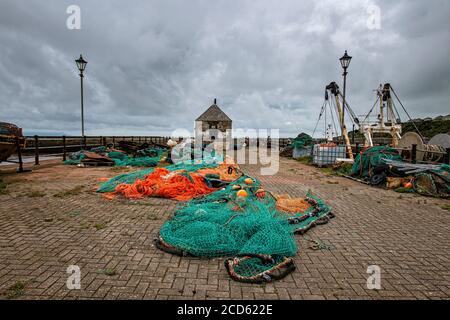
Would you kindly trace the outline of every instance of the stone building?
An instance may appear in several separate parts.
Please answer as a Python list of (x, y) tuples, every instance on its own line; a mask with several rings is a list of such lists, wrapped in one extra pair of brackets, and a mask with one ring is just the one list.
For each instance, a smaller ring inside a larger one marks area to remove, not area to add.
[(204, 143), (210, 143), (216, 141), (219, 137), (220, 134), (226, 141), (231, 142), (231, 138), (232, 120), (218, 107), (216, 103), (216, 99), (214, 99), (214, 104), (212, 105), (202, 114), (195, 120), (195, 136), (196, 140), (202, 138)]

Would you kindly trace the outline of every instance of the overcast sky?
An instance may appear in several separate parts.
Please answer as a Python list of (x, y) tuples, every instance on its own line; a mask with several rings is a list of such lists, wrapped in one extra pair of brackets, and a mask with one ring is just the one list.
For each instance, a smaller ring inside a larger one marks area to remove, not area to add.
[[(357, 114), (366, 114), (375, 100), (374, 89), (381, 83), (390, 82), (413, 117), (435, 116), (450, 113), (450, 5), (448, 0), (386, 0), (262, 1), (227, 0), (129, 1), (66, 1), (58, 0), (36, 1), (0, 0), (0, 121), (12, 122), (24, 128), (26, 134), (80, 134), (80, 83), (74, 60), (81, 52), (88, 62), (85, 75), (85, 126), (87, 135), (167, 135), (177, 128), (193, 129), (194, 121), (217, 97), (218, 104), (233, 120), (233, 128), (280, 128), (282, 136), (291, 136), (303, 131), (311, 134), (324, 99), (324, 87), (332, 80), (342, 84), (342, 71), (338, 60), (346, 49), (353, 59), (349, 68), (347, 95), (348, 101)], [(67, 29), (67, 6), (77, 4), (81, 10), (81, 30)], [(381, 10), (379, 30), (373, 22), (373, 4)]]

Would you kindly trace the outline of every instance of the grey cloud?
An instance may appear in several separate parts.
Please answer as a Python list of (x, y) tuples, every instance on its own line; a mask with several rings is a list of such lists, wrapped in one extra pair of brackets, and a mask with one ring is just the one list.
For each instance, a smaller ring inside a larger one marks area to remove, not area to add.
[[(376, 99), (372, 91), (381, 83), (391, 82), (414, 118), (450, 113), (450, 33), (448, 27), (449, 2), (445, 0), (423, 1), (350, 1), (256, 1), (180, 1), (76, 1), (81, 8), (82, 30), (68, 30), (65, 25), (67, 7), (74, 1), (33, 1), (3, 0), (0, 4), (0, 103), (1, 121), (10, 121), (23, 127), (26, 133), (50, 132), (72, 134), (79, 134), (79, 80), (74, 61), (81, 51), (88, 61), (85, 80), (86, 134), (169, 134), (176, 128), (192, 129), (194, 120), (217, 96), (219, 104), (234, 121), (234, 127), (251, 128), (280, 128), (282, 135), (291, 136), (301, 131), (312, 132), (323, 100), (324, 88), (330, 81), (342, 82), (341, 70), (338, 60), (346, 48), (354, 58), (350, 66), (348, 82), (348, 100), (358, 115), (366, 113)], [(371, 3), (381, 7), (382, 30), (369, 30), (366, 25), (368, 7)]]

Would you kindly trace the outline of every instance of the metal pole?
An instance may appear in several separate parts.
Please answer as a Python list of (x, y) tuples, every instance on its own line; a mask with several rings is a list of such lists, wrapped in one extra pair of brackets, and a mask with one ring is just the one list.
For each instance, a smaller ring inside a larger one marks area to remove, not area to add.
[(352, 138), (352, 144), (356, 143), (355, 142), (355, 126), (353, 123)]
[(347, 68), (344, 68), (344, 72), (343, 74), (344, 78), (343, 89), (343, 102), (342, 113), (342, 117), (341, 121), (343, 128), (345, 125), (345, 115), (346, 97), (346, 84)]
[(83, 78), (84, 76), (82, 72), (80, 72), (81, 91), (81, 119), (82, 133), (82, 137), (84, 137), (84, 104), (83, 99), (84, 101), (83, 92)]

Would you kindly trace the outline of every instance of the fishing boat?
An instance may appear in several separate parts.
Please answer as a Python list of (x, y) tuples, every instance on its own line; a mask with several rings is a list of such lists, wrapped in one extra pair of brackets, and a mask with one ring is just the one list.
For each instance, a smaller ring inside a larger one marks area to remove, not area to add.
[(22, 129), (15, 125), (10, 123), (0, 122), (0, 163), (7, 160), (11, 155), (17, 152), (18, 148), (23, 149), (25, 146), (25, 138), (22, 133)]

